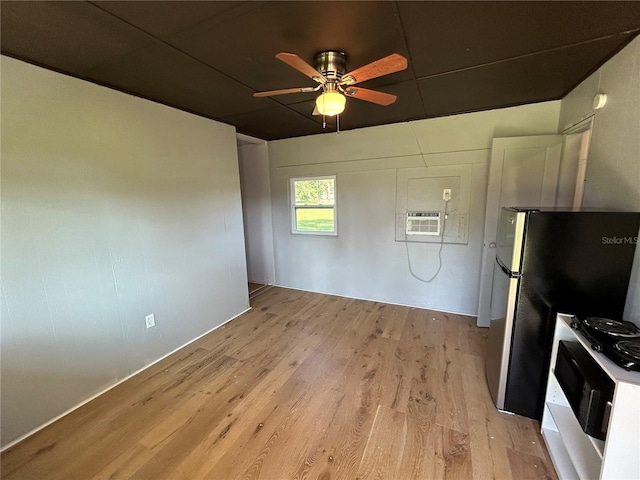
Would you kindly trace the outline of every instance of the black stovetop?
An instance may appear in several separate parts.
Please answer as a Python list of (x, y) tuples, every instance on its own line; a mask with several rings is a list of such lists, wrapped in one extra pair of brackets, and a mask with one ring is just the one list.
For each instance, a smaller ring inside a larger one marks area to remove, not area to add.
[(616, 320), (597, 317), (588, 317), (580, 320), (576, 319), (571, 325), (574, 329), (579, 330), (591, 344), (591, 348), (596, 351), (601, 352), (618, 365), (627, 370), (640, 371), (640, 329), (632, 323), (621, 320)]

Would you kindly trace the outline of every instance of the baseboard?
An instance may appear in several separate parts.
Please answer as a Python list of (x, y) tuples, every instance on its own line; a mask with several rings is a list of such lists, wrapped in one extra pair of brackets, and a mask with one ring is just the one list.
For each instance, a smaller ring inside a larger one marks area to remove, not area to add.
[(114, 388), (135, 376), (187, 346), (212, 332), (251, 310), (251, 306), (243, 311), (213, 328), (164, 355), (151, 363), (125, 377), (114, 384), (106, 388), (101, 391), (43, 424), (6, 445), (0, 448), (0, 453), (12, 447), (50, 425), (81, 407)]
[(344, 295), (336, 293), (305, 289), (282, 285), (274, 284), (273, 286), (281, 288), (285, 288), (299, 291), (303, 291), (328, 295), (338, 296), (338, 297), (355, 299), (400, 306), (425, 310), (430, 310), (469, 317), (477, 317), (474, 314), (457, 312), (426, 307), (422, 306), (405, 304), (378, 299), (369, 298)]
[(267, 291), (272, 288), (273, 288), (273, 285), (265, 284), (253, 291), (249, 292), (249, 299), (252, 299), (261, 294)]

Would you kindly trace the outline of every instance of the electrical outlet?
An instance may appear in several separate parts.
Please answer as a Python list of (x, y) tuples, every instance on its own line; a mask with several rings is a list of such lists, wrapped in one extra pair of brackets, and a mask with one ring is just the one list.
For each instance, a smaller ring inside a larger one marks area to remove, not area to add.
[(152, 327), (155, 326), (155, 318), (154, 314), (150, 314), (150, 315), (145, 316), (146, 327), (147, 329)]
[(451, 189), (443, 189), (443, 200), (445, 201), (449, 201), (451, 198)]

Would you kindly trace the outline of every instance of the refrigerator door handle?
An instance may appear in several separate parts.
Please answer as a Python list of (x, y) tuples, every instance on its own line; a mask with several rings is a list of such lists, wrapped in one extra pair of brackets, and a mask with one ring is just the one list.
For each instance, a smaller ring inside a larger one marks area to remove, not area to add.
[(523, 274), (519, 273), (513, 272), (507, 267), (504, 264), (498, 256), (496, 256), (496, 262), (503, 272), (504, 273), (510, 278), (521, 278)]

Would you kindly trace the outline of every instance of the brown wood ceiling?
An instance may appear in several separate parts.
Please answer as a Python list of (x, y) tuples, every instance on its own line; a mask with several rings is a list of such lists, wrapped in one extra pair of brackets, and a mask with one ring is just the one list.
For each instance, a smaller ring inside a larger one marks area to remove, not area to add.
[(341, 120), (342, 130), (559, 99), (640, 33), (640, 2), (488, 2), (357, 1), (353, 2), (213, 2), (169, 1), (19, 2), (1, 1), (1, 45), (3, 54), (235, 126), (238, 132), (267, 140), (322, 133), (321, 117), (311, 116), (315, 95), (301, 93), (268, 98), (253, 98), (254, 91), (315, 85), (313, 81), (273, 57), (280, 51), (296, 53), (310, 63), (319, 50), (340, 50), (347, 54), (348, 71), (397, 51), (408, 58), (409, 69), (363, 83), (362, 86), (399, 95), (395, 104), (384, 107), (350, 98)]

